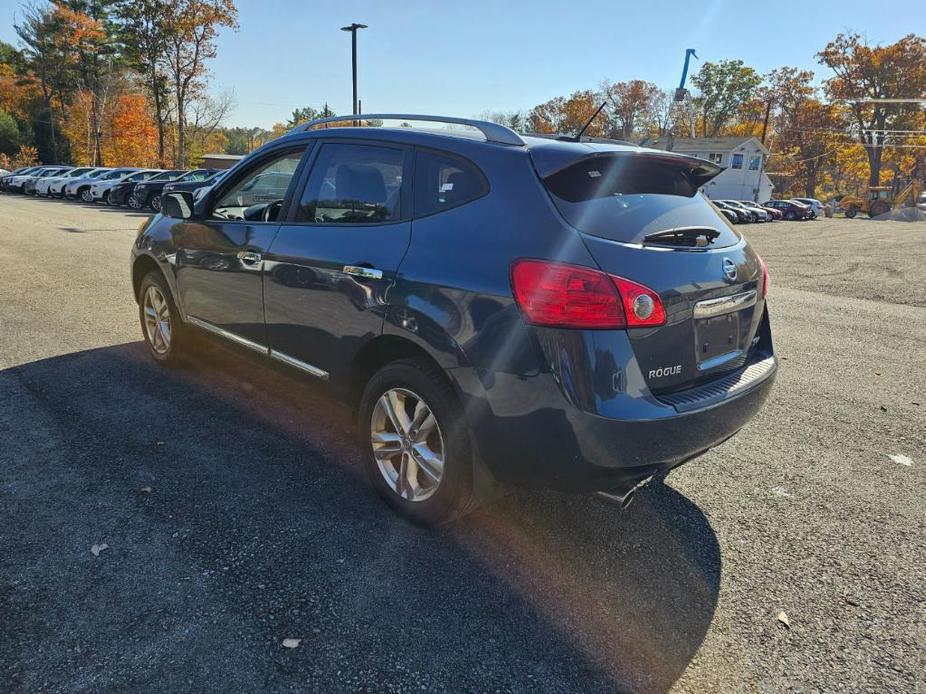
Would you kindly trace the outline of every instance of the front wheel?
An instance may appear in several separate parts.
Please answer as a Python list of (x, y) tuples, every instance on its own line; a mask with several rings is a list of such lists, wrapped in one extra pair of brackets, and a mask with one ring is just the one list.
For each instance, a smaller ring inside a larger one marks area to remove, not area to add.
[(851, 206), (845, 210), (845, 217), (850, 218), (850, 219), (855, 217), (859, 209), (855, 206)]
[(82, 201), (86, 203), (92, 203), (93, 199), (91, 191), (89, 188), (85, 188), (80, 192), (79, 196)]
[(128, 197), (127, 203), (130, 209), (136, 210), (140, 210), (144, 207), (144, 203), (137, 198), (134, 194), (133, 194)]
[(161, 194), (155, 194), (149, 202), (150, 207), (156, 212), (160, 212), (161, 206)]
[(440, 369), (425, 360), (409, 359), (391, 363), (375, 374), (365, 388), (359, 408), (359, 434), (362, 446), (366, 449), (365, 466), (368, 478), (376, 491), (392, 508), (415, 522), (432, 526), (451, 520), (470, 509), (473, 499), (473, 462), (463, 413), (452, 387)]
[(150, 355), (160, 364), (167, 366), (175, 366), (181, 362), (187, 339), (186, 332), (165, 280), (159, 272), (151, 271), (143, 278), (139, 293), (139, 315), (143, 336)]

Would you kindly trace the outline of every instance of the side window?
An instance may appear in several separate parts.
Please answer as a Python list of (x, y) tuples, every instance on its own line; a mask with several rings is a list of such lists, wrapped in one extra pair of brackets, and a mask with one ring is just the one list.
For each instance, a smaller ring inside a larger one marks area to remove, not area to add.
[(709, 160), (713, 163), (720, 165), (722, 162), (723, 157), (722, 153), (712, 152), (708, 156)]
[(759, 170), (761, 162), (761, 155), (752, 155), (749, 161), (749, 170)]
[(314, 164), (296, 214), (296, 221), (323, 224), (378, 223), (399, 220), (401, 215), (400, 205), (402, 197), (404, 150), (379, 146), (332, 143), (323, 145)]
[(276, 220), (293, 176), (303, 155), (304, 149), (288, 151), (251, 169), (244, 177), (237, 180), (222, 196), (215, 204), (210, 215), (211, 219), (261, 221), (272, 222)]
[(743, 154), (739, 153), (734, 153), (732, 156), (732, 169), (742, 169), (743, 165)]
[(452, 208), (480, 197), (489, 190), (484, 175), (472, 164), (455, 156), (426, 151), (419, 151), (416, 156), (415, 177), (415, 217), (421, 217)]

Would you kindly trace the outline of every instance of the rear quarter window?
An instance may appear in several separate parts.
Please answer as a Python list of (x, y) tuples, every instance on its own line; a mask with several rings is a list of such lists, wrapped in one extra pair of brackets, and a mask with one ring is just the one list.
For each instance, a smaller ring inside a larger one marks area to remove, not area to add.
[(489, 188), (486, 178), (476, 165), (464, 159), (449, 154), (424, 150), (419, 150), (416, 155), (415, 170), (415, 217), (422, 217), (454, 208), (474, 200), (486, 194)]

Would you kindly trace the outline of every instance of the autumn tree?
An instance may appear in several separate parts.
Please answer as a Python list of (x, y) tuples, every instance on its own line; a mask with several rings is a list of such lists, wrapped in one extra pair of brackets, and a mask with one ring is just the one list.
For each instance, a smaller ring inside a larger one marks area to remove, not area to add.
[[(601, 104), (601, 95), (591, 90), (576, 91), (568, 97), (558, 97), (535, 107), (530, 111), (527, 117), (528, 128), (533, 132), (542, 133), (560, 133), (570, 135), (576, 134), (589, 120)], [(605, 118), (598, 116), (586, 131), (587, 136), (605, 136)]]
[(112, 28), (109, 23), (109, 6), (113, 0), (55, 0), (55, 10), (59, 23), (60, 40), (66, 41), (67, 58), (72, 65), (77, 84), (89, 99), (89, 125), (93, 146), (90, 164), (98, 166), (104, 165), (102, 146), (102, 127), (112, 88), (115, 71), (119, 58), (115, 42), (111, 38)]
[(602, 86), (602, 92), (608, 101), (605, 119), (608, 136), (629, 141), (638, 135), (658, 135), (661, 121), (660, 110), (664, 96), (663, 91), (655, 84), (640, 80), (632, 80), (613, 83), (605, 82)]
[(118, 0), (114, 9), (118, 24), (119, 38), (124, 47), (125, 60), (142, 78), (142, 83), (151, 100), (157, 131), (157, 164), (162, 167), (166, 166), (166, 131), (169, 111), (168, 94), (168, 81), (164, 67), (168, 46), (168, 34), (166, 16), (168, 9), (168, 0)]
[(65, 109), (69, 94), (73, 92), (73, 62), (64, 30), (64, 22), (56, 6), (28, 6), (24, 8), (22, 21), (13, 27), (23, 46), (22, 56), (29, 78), (38, 83), (44, 108), (38, 119), (47, 122), (49, 139), (48, 160), (57, 161), (61, 152), (57, 135), (57, 121)]
[(742, 104), (750, 101), (761, 82), (761, 78), (753, 68), (747, 66), (740, 60), (725, 60), (716, 62), (705, 62), (691, 80), (700, 93), (693, 101), (700, 115), (702, 137), (717, 137), (736, 117)]
[(174, 103), (177, 138), (176, 166), (184, 166), (188, 160), (189, 118), (192, 103), (206, 94), (207, 61), (216, 55), (215, 39), (221, 27), (237, 29), (237, 8), (232, 0), (165, 0), (167, 6), (165, 18), (167, 35), (165, 62)]
[(825, 104), (819, 100), (813, 72), (792, 67), (785, 67), (770, 72), (766, 78), (771, 102), (775, 107), (775, 149), (782, 155), (790, 158), (796, 174), (803, 186), (802, 193), (808, 197), (816, 197), (816, 189), (820, 175), (837, 148), (845, 143), (844, 129), (846, 125), (844, 109), (837, 104)]
[(904, 130), (921, 115), (921, 106), (915, 103), (893, 103), (880, 100), (889, 99), (917, 99), (926, 94), (926, 38), (910, 34), (887, 46), (871, 45), (856, 33), (840, 34), (816, 56), (820, 63), (830, 68), (835, 74), (824, 82), (827, 97), (846, 102), (857, 130), (860, 144), (865, 148), (869, 166), (869, 185), (876, 186), (880, 184), (884, 146), (891, 143), (892, 130)]

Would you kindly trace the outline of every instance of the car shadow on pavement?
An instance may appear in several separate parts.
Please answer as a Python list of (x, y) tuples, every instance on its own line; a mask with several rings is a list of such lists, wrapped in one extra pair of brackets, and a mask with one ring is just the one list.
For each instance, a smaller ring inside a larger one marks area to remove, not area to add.
[[(667, 485), (644, 489), (626, 512), (589, 497), (519, 490), (449, 526), (432, 531), (403, 522), (375, 497), (363, 479), (351, 415), (315, 385), (251, 357), (215, 347), (183, 369), (168, 371), (153, 365), (139, 342), (50, 358), (0, 371), (0, 600), (0, 679), (24, 690), (139, 689), (226, 691), (299, 689), (333, 691), (420, 689), (432, 691), (665, 691), (681, 675), (701, 645), (717, 606), (721, 563), (717, 538), (701, 510)], [(292, 650), (282, 646), (283, 639), (300, 639)]]
[(100, 203), (87, 203), (76, 200), (68, 200), (57, 198), (50, 198), (42, 196), (38, 196), (33, 199), (44, 204), (62, 206), (75, 207), (87, 210), (93, 210), (108, 213), (117, 213), (129, 217), (135, 217), (139, 218), (150, 217), (157, 213), (151, 210), (134, 210), (124, 206), (118, 207)]

